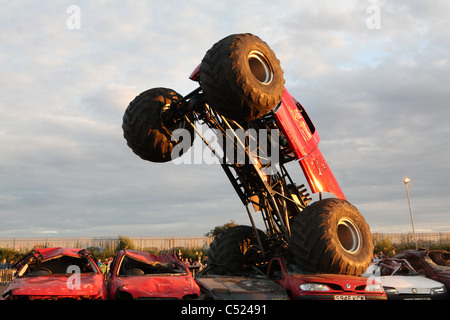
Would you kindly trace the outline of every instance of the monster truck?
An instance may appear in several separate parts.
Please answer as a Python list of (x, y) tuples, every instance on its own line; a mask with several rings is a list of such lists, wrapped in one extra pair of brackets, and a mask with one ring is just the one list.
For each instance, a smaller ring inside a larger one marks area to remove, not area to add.
[[(230, 35), (219, 41), (208, 50), (200, 64), (190, 75), (190, 79), (198, 82), (199, 87), (184, 97), (169, 88), (155, 88), (142, 92), (128, 106), (123, 117), (123, 130), (128, 146), (142, 159), (154, 162), (166, 162), (182, 155), (192, 144), (196, 133), (216, 157), (245, 207), (252, 226), (238, 226), (221, 233), (212, 243), (208, 253), (209, 263), (223, 264), (237, 268), (248, 265), (266, 264), (272, 257), (286, 255), (293, 256), (298, 264), (306, 271), (359, 275), (369, 266), (373, 252), (373, 244), (369, 227), (360, 212), (348, 202), (318, 147), (319, 135), (302, 105), (288, 93), (279, 60), (269, 46), (257, 36), (248, 33)], [(311, 190), (319, 195), (319, 200), (311, 204), (311, 198), (304, 184), (297, 185), (286, 170), (286, 163), (298, 161)], [(220, 146), (209, 141), (195, 125), (196, 122), (214, 131)], [(261, 214), (265, 232), (256, 227), (254, 216), (257, 211)], [(334, 196), (322, 199), (324, 193)]]

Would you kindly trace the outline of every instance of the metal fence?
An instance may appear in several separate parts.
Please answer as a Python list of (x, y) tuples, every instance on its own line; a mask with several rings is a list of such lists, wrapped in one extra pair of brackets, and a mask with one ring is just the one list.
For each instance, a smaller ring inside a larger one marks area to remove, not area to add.
[[(81, 248), (87, 248), (98, 247), (107, 250), (114, 250), (117, 246), (120, 237), (86, 237), (82, 238), (18, 238), (0, 239), (0, 248), (11, 249), (21, 252), (27, 251), (37, 247), (58, 247)], [(132, 243), (137, 250), (151, 249), (160, 250), (169, 250), (175, 248), (198, 249), (203, 248), (207, 249), (214, 238), (212, 237), (127, 237)], [(374, 244), (387, 238), (393, 244), (397, 244), (414, 243), (413, 233), (373, 233)], [(432, 244), (446, 244), (450, 243), (450, 232), (443, 232), (439, 233), (416, 233), (416, 239), (418, 243)]]
[(415, 242), (416, 240), (418, 244), (428, 245), (426, 244), (450, 244), (450, 232), (442, 232), (438, 233), (415, 233), (415, 237), (413, 233), (372, 233), (373, 239), (375, 244), (383, 240), (389, 240), (393, 244), (397, 245), (402, 244), (410, 244)]
[[(89, 248), (96, 247), (108, 250), (114, 250), (117, 246), (119, 242), (119, 237), (84, 237), (82, 238), (18, 238), (0, 239), (0, 248), (11, 249), (21, 252), (28, 251), (36, 247), (56, 247), (79, 248)], [(125, 237), (130, 239), (135, 249), (140, 250), (147, 249), (168, 250), (180, 247), (190, 249), (208, 248), (214, 237)]]

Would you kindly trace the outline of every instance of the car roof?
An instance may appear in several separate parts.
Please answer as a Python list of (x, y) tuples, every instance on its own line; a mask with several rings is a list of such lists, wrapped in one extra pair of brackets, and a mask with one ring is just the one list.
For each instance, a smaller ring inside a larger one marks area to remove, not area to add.
[(122, 255), (124, 255), (146, 263), (151, 263), (155, 262), (164, 263), (174, 262), (179, 263), (180, 261), (170, 254), (155, 255), (147, 252), (136, 250), (130, 250), (126, 249), (121, 251)]
[(59, 256), (65, 255), (64, 256), (80, 257), (80, 256), (79, 252), (83, 249), (75, 248), (70, 248), (56, 247), (54, 248), (44, 248), (36, 249), (35, 251), (39, 253), (41, 256), (43, 260), (45, 260)]

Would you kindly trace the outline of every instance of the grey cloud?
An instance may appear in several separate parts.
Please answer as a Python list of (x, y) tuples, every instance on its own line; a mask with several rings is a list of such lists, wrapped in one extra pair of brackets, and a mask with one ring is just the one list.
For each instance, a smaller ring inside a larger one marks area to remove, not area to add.
[[(427, 231), (447, 231), (450, 224), (448, 212), (449, 144), (449, 41), (447, 37), (449, 5), (444, 1), (378, 2), (381, 10), (381, 30), (369, 30), (366, 25), (367, 7), (373, 2), (285, 1), (281, 7), (269, 1), (261, 3), (235, 1), (205, 5), (201, 0), (182, 4), (153, 2), (79, 2), (81, 13), (81, 30), (66, 29), (67, 8), (72, 2), (36, 5), (31, 2), (9, 2), (0, 13), (2, 24), (0, 66), (6, 76), (0, 78), (0, 146), (0, 179), (7, 182), (0, 185), (0, 237), (23, 236), (51, 231), (60, 236), (115, 235), (121, 233), (145, 235), (200, 235), (230, 220), (248, 224), (246, 212), (219, 165), (195, 165), (151, 164), (140, 159), (126, 146), (121, 127), (122, 115), (129, 102), (142, 91), (155, 86), (168, 86), (185, 95), (197, 86), (187, 78), (212, 45), (226, 35), (239, 32), (253, 32), (271, 45), (284, 67), (287, 88), (306, 108), (322, 137), (320, 147), (349, 200), (359, 208), (375, 231), (408, 232), (410, 227), (408, 206), (402, 181), (405, 175), (411, 176), (411, 194), (417, 229)], [(304, 182), (297, 164), (293, 164), (291, 173), (299, 182)]]

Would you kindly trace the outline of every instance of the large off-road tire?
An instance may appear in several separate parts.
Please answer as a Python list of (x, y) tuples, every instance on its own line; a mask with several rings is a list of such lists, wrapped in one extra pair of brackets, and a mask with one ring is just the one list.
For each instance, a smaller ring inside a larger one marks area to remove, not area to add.
[[(237, 226), (226, 230), (219, 234), (212, 242), (208, 251), (208, 264), (213, 264), (224, 265), (236, 270), (240, 270), (244, 267), (258, 264), (262, 258), (262, 252), (266, 248), (261, 248), (258, 244), (253, 228), (249, 226)], [(267, 236), (261, 230), (257, 230), (262, 242), (263, 247)]]
[(284, 82), (283, 71), (275, 54), (266, 43), (256, 36), (249, 34), (233, 34), (219, 41), (207, 52), (202, 61), (199, 76), (201, 86), (211, 107), (227, 118), (239, 121), (254, 120), (264, 115), (274, 108), (281, 99), (284, 89)]
[(369, 227), (365, 220), (358, 210), (348, 202), (344, 200), (331, 198), (318, 201), (307, 207), (296, 217), (292, 226), (291, 249), (296, 261), (305, 271), (314, 272), (346, 274), (358, 276), (364, 272), (371, 262), (374, 247)]
[(189, 134), (182, 137), (189, 136), (191, 140), (189, 146), (192, 145), (194, 137), (194, 131), (192, 127), (184, 122), (178, 124), (177, 128), (168, 128), (162, 124), (161, 113), (163, 108), (167, 107), (174, 101), (181, 99), (183, 97), (171, 89), (163, 88), (154, 88), (143, 92), (134, 99), (129, 105), (124, 113), (122, 126), (125, 138), (129, 147), (133, 150), (133, 152), (143, 159), (154, 162), (166, 162), (172, 160), (176, 156), (180, 156), (182, 153), (172, 155), (172, 151), (175, 145), (182, 141), (172, 141), (172, 134), (175, 129), (182, 128), (188, 130)]

